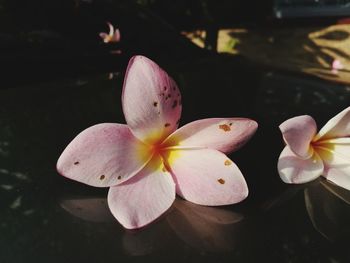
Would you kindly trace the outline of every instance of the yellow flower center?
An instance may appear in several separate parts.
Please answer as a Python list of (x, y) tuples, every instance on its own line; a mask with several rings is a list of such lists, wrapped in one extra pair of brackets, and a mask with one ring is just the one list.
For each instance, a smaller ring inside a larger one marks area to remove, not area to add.
[(333, 157), (335, 145), (328, 139), (324, 139), (326, 140), (313, 141), (310, 145), (313, 150), (324, 160), (331, 160)]
[(177, 138), (173, 137), (170, 139), (146, 144), (142, 143), (138, 150), (138, 155), (140, 159), (145, 162), (151, 157), (149, 164), (152, 168), (155, 172), (156, 170), (169, 171), (171, 166), (174, 162), (176, 158), (180, 155), (180, 149), (175, 148), (177, 147), (179, 141)]

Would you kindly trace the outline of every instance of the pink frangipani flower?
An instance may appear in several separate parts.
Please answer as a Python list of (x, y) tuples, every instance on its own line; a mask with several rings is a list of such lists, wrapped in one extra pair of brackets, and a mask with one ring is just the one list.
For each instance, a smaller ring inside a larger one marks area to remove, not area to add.
[(283, 122), (280, 127), (286, 146), (279, 157), (278, 164), (278, 170), (281, 178), (284, 182), (297, 184), (309, 182), (321, 176), (342, 187), (350, 190), (350, 107), (348, 107), (327, 122), (323, 128), (317, 133), (317, 128), (315, 120), (310, 116), (306, 115), (294, 117)]
[(125, 77), (122, 95), (122, 105), (127, 125), (123, 124), (104, 123), (93, 126), (80, 133), (67, 147), (58, 160), (57, 169), (60, 174), (71, 179), (96, 187), (110, 187), (108, 195), (108, 205), (115, 218), (126, 228), (130, 229), (143, 227), (156, 219), (174, 203), (176, 193), (185, 199), (197, 204), (210, 206), (234, 204), (246, 198), (248, 194), (248, 189), (244, 178), (237, 166), (224, 154), (238, 149), (253, 135), (257, 128), (257, 122), (242, 118), (214, 118), (195, 121), (177, 129), (181, 113), (181, 95), (176, 83), (154, 62), (144, 56), (135, 56), (130, 60)]
[(113, 25), (109, 22), (107, 22), (107, 23), (109, 27), (109, 34), (103, 32), (99, 33), (99, 35), (103, 40), (104, 43), (115, 43), (120, 41), (120, 37), (121, 38), (119, 29), (114, 30), (114, 29)]

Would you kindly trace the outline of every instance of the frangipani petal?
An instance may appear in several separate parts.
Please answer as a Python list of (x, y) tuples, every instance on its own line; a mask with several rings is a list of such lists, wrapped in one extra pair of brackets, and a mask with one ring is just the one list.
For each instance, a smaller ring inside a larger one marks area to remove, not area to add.
[(327, 122), (323, 128), (322, 126), (322, 128), (316, 136), (314, 140), (323, 140), (340, 137), (349, 137), (350, 135), (350, 107), (348, 107)]
[(121, 40), (121, 36), (120, 31), (119, 29), (116, 29), (113, 36), (113, 41), (115, 42), (119, 42)]
[(337, 138), (323, 141), (315, 147), (320, 156), (323, 160), (325, 165), (325, 170), (324, 177), (336, 184), (346, 189), (350, 190), (350, 138)]
[(57, 171), (62, 175), (71, 179), (96, 187), (104, 187), (116, 185), (123, 182), (133, 176), (144, 167), (151, 157), (148, 153), (144, 144), (134, 137), (127, 126), (128, 125), (106, 123), (93, 126), (85, 130), (75, 137), (73, 141), (69, 144), (61, 155), (57, 163)]
[(107, 23), (109, 27), (109, 36), (112, 37), (114, 32), (114, 26), (109, 22), (107, 22)]
[(166, 139), (164, 143), (166, 144), (173, 141), (176, 146), (183, 147), (198, 147), (215, 149), (225, 153), (228, 153), (238, 149), (246, 143), (256, 131), (258, 124), (253, 120), (242, 118), (211, 118), (209, 119), (205, 119), (199, 120), (189, 123), (177, 130)]
[(197, 150), (171, 150), (166, 153), (164, 157), (166, 163), (173, 175), (176, 185), (176, 191), (178, 195), (191, 202), (202, 205), (208, 205), (212, 206), (233, 204), (241, 201), (247, 197), (248, 193), (247, 185), (243, 176), (237, 166), (224, 154), (216, 150), (210, 149), (199, 149)]
[(341, 187), (346, 188), (344, 189), (350, 190), (350, 167), (346, 168), (348, 169), (331, 168), (327, 169), (324, 176), (326, 179)]
[(130, 61), (126, 73), (123, 90), (122, 98), (123, 110), (127, 123), (135, 136), (141, 140), (148, 143), (154, 143), (163, 139), (176, 130), (181, 113), (181, 96), (176, 84), (168, 75), (165, 71), (161, 69), (158, 65), (146, 57), (140, 56), (135, 56)]
[(279, 158), (278, 163), (278, 171), (281, 178), (285, 183), (290, 183), (297, 184), (309, 182), (317, 178), (323, 173), (324, 167), (322, 160), (316, 152), (308, 159), (303, 159), (295, 155), (287, 145), (282, 152)]
[(125, 228), (132, 229), (140, 228), (150, 223), (156, 219), (169, 209), (175, 199), (175, 185), (171, 175), (163, 166), (160, 158), (153, 158), (150, 162), (140, 173), (121, 185), (111, 187), (108, 194), (108, 204), (111, 211), (115, 217)]
[(317, 126), (314, 119), (311, 116), (305, 115), (299, 116), (289, 119), (282, 123), (279, 127), (282, 133), (284, 139), (286, 143), (289, 147), (296, 155), (304, 159), (307, 159), (312, 156), (313, 152), (311, 146), (310, 148), (310, 143), (315, 135), (317, 131)]
[(102, 32), (98, 34), (100, 35), (99, 36), (104, 40), (105, 40), (110, 36), (106, 33)]

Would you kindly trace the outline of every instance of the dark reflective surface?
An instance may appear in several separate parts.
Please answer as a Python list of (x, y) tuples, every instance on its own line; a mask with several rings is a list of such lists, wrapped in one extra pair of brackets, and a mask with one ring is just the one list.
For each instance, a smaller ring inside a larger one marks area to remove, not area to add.
[(349, 104), (349, 87), (297, 75), (288, 75), (282, 72), (271, 72), (264, 69), (253, 67), (242, 59), (215, 55), (202, 59), (190, 59), (185, 62), (162, 64), (178, 82), (183, 96), (183, 112), (181, 124), (200, 118), (226, 116), (251, 117), (259, 122), (258, 132), (246, 146), (230, 156), (240, 167), (249, 185), (250, 195), (243, 203), (223, 208), (200, 207), (178, 199), (171, 209), (155, 223), (140, 231), (128, 231), (123, 229), (111, 215), (106, 204), (107, 189), (92, 188), (60, 177), (55, 170), (56, 161), (62, 150), (78, 132), (94, 124), (104, 122), (124, 122), (120, 101), (123, 73), (116, 74), (88, 75), (66, 80), (39, 82), (26, 86), (11, 86), (0, 91), (0, 240), (0, 262), (132, 262), (136, 261), (229, 262), (349, 262), (348, 240), (350, 235), (349, 212), (349, 192), (321, 180), (308, 185), (294, 186), (282, 184), (276, 170), (277, 159), (283, 145), (278, 126), (285, 119), (298, 114), (309, 114), (314, 116), (320, 127), (331, 117)]
[[(276, 166), (283, 144), (278, 125), (289, 117), (302, 114), (312, 115), (320, 128), (329, 119), (350, 104), (350, 87), (302, 75), (259, 67), (239, 56), (218, 55), (197, 49), (170, 27), (153, 15), (120, 1), (120, 21), (114, 20), (121, 27), (122, 41), (119, 47), (100, 46), (98, 32), (106, 30), (105, 19), (115, 16), (114, 9), (93, 2), (81, 1), (82, 8), (77, 14), (72, 12), (68, 23), (55, 27), (48, 23), (48, 28), (61, 35), (35, 31), (35, 19), (31, 20), (22, 36), (25, 40), (30, 32), (35, 43), (20, 42), (20, 34), (7, 32), (0, 36), (5, 39), (0, 55), (9, 64), (2, 74), (0, 93), (0, 262), (18, 263), (23, 262), (225, 262), (350, 262), (349, 242), (350, 232), (350, 193), (323, 180), (300, 186), (285, 185), (279, 178)], [(259, 123), (259, 129), (250, 142), (237, 152), (230, 155), (244, 174), (250, 190), (249, 197), (241, 204), (217, 208), (197, 206), (178, 199), (167, 213), (151, 225), (139, 231), (128, 231), (122, 228), (109, 212), (106, 202), (107, 190), (89, 187), (59, 176), (55, 169), (56, 161), (65, 147), (80, 131), (94, 124), (105, 122), (124, 122), (120, 100), (125, 67), (129, 57), (134, 54), (144, 54), (157, 62), (173, 76), (182, 92), (183, 112), (180, 125), (202, 118), (215, 117), (246, 117), (254, 119)], [(73, 34), (90, 20), (90, 27), (83, 28), (74, 39)], [(7, 0), (3, 12), (14, 12)], [(66, 43), (63, 50), (56, 52), (52, 47)], [(123, 50), (118, 56), (109, 52), (115, 48)], [(24, 19), (16, 22), (22, 26), (27, 23)], [(8, 17), (3, 16), (4, 21), (9, 23)], [(37, 50), (46, 50), (43, 54)]]

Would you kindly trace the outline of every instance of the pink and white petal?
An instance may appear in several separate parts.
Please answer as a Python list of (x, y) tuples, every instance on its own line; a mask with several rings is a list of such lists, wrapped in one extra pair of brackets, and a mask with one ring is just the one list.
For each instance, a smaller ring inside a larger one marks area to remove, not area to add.
[(349, 169), (330, 168), (325, 171), (325, 173), (324, 177), (328, 180), (339, 186), (348, 190), (350, 190), (350, 167), (347, 168)]
[(114, 30), (114, 26), (109, 22), (107, 22), (107, 23), (109, 27), (109, 36), (113, 36)]
[(315, 120), (310, 116), (306, 115), (302, 115), (289, 119), (282, 123), (279, 127), (282, 133), (283, 138), (286, 143), (295, 154), (300, 157), (304, 159), (310, 158), (313, 154), (312, 147), (310, 147), (310, 143), (315, 135), (317, 131), (317, 126)]
[(118, 29), (116, 29), (113, 36), (113, 41), (115, 42), (119, 42), (121, 38), (120, 30)]
[(246, 198), (248, 194), (248, 188), (245, 180), (242, 174), (236, 165), (224, 154), (216, 150), (210, 149), (200, 149), (196, 150), (170, 150), (165, 153), (164, 158), (168, 168), (171, 172), (174, 178), (176, 185), (176, 193), (187, 200), (197, 204), (213, 206), (220, 205), (227, 205), (239, 202)]
[(140, 173), (121, 185), (111, 187), (108, 194), (108, 202), (110, 210), (116, 219), (127, 229), (134, 229), (143, 227), (155, 220), (170, 208), (175, 199), (175, 185), (171, 175), (166, 169), (164, 169), (160, 158), (154, 158)]
[(103, 32), (99, 33), (99, 36), (103, 39), (109, 38), (108, 37), (109, 35)]
[(148, 58), (141, 56), (134, 56), (130, 61), (126, 73), (122, 96), (122, 101), (123, 109), (126, 120), (134, 135), (141, 140), (148, 143), (154, 143), (164, 139), (178, 127), (178, 122), (181, 115), (181, 95), (174, 80), (162, 69), (158, 65)]
[(252, 120), (244, 118), (209, 118), (195, 121), (187, 124), (177, 130), (166, 139), (164, 143), (171, 146), (186, 147), (191, 147), (198, 148), (198, 147), (215, 149), (225, 153), (228, 153), (237, 150), (245, 144), (254, 134), (258, 126), (256, 122)]
[(324, 141), (316, 146), (315, 149), (323, 160), (325, 165), (324, 177), (336, 184), (346, 189), (350, 190), (350, 138), (338, 138)]
[(279, 158), (278, 163), (278, 171), (281, 178), (285, 183), (298, 184), (309, 182), (317, 178), (323, 173), (324, 167), (323, 163), (320, 157), (316, 152), (308, 159), (303, 159), (293, 153), (287, 145), (282, 152)]
[(328, 121), (322, 128), (317, 135), (316, 134), (315, 140), (322, 140), (339, 137), (349, 137), (350, 135), (350, 107), (348, 107)]
[(66, 148), (61, 155), (57, 163), (57, 171), (62, 175), (71, 179), (96, 187), (106, 187), (116, 185), (125, 181), (140, 171), (147, 163), (151, 159), (151, 155), (147, 151), (148, 147), (132, 135), (127, 125), (108, 123), (103, 123), (88, 128), (75, 137), (71, 143)]

